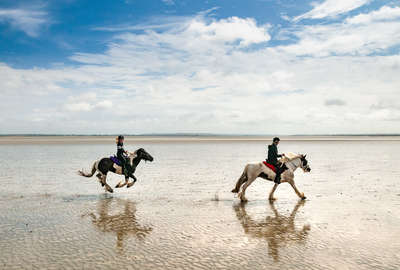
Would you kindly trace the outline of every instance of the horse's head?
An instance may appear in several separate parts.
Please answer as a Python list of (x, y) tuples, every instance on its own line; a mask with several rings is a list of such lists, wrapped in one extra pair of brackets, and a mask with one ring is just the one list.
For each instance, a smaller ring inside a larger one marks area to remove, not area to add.
[(136, 156), (140, 159), (144, 159), (143, 160), (152, 162), (153, 161), (153, 157), (147, 152), (142, 148), (139, 148), (139, 149), (135, 151)]
[(301, 155), (301, 159), (300, 157), (301, 162), (300, 166), (303, 170), (305, 172), (310, 172), (311, 170), (311, 169), (306, 158), (306, 155)]

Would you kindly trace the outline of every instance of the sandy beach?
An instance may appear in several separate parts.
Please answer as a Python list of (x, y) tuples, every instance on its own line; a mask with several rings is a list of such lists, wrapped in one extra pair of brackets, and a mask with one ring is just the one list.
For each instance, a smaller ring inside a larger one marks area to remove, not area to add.
[[(248, 203), (241, 203), (230, 191), (246, 163), (264, 159), (269, 138), (170, 138), (126, 138), (126, 148), (132, 150), (142, 147), (154, 156), (154, 162), (140, 163), (136, 173), (138, 181), (132, 188), (115, 189), (113, 194), (106, 193), (95, 178), (84, 178), (75, 174), (78, 169), (88, 170), (96, 159), (113, 154), (115, 150), (114, 137), (1, 137), (0, 188), (0, 268), (7, 269), (322, 269), (400, 269), (400, 240), (400, 194), (399, 145), (397, 137), (367, 138), (322, 138), (306, 137), (298, 139), (282, 138), (280, 150), (307, 154), (313, 172), (307, 174), (297, 170), (295, 179), (298, 187), (308, 198), (301, 202), (288, 184), (281, 184), (276, 193), (277, 200), (272, 204), (266, 199), (273, 184), (261, 179), (257, 180), (247, 191)], [(109, 174), (108, 181), (113, 188), (121, 176)]]

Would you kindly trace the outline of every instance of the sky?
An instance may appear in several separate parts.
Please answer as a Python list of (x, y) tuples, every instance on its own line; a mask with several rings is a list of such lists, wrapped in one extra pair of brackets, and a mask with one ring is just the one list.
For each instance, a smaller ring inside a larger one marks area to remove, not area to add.
[(400, 1), (388, 0), (248, 0), (225, 0), (221, 1), (203, 0), (123, 0), (105, 1), (73, 0), (41, 1), (1, 0), (0, 8), (0, 134), (113, 134), (190, 133), (291, 135), (296, 134), (391, 134), (400, 132)]

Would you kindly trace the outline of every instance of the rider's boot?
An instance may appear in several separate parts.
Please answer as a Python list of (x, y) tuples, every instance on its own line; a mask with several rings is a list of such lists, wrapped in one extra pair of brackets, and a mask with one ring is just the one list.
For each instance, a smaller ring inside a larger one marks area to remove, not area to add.
[(274, 181), (276, 184), (280, 184), (281, 176), (281, 167), (276, 167), (276, 176), (274, 180)]

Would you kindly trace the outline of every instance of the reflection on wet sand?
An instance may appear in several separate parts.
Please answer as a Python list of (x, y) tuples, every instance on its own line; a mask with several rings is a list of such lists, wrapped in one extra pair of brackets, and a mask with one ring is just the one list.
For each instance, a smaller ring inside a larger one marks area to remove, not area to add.
[(294, 221), (298, 210), (306, 201), (299, 201), (295, 206), (291, 213), (288, 217), (279, 214), (273, 202), (272, 201), (269, 205), (275, 216), (267, 216), (265, 220), (259, 221), (254, 220), (247, 212), (245, 206), (246, 203), (241, 203), (234, 206), (237, 217), (241, 224), (246, 234), (252, 237), (265, 239), (268, 243), (268, 253), (275, 261), (279, 261), (279, 248), (292, 243), (304, 244), (307, 239), (308, 232), (310, 229), (310, 225), (305, 225), (300, 229), (296, 229)]
[[(152, 227), (139, 224), (136, 217), (136, 207), (135, 203), (129, 200), (125, 200), (116, 198), (106, 198), (99, 201), (97, 205), (97, 216), (94, 212), (86, 215), (91, 217), (92, 223), (101, 231), (107, 233), (115, 233), (117, 237), (117, 241), (116, 246), (119, 251), (123, 251), (125, 240), (131, 236), (133, 236), (142, 241), (152, 230)], [(111, 212), (116, 212), (117, 209), (119, 211), (115, 214), (111, 214)]]

